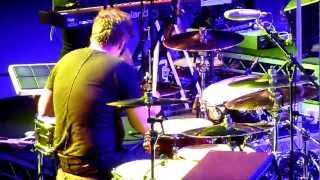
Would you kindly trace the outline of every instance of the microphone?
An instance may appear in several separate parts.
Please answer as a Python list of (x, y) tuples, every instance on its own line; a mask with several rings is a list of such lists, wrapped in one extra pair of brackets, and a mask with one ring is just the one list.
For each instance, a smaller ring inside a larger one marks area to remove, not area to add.
[(224, 12), (224, 17), (230, 20), (243, 21), (250, 20), (254, 20), (263, 17), (264, 17), (271, 13), (260, 11), (261, 10), (249, 9), (233, 9)]

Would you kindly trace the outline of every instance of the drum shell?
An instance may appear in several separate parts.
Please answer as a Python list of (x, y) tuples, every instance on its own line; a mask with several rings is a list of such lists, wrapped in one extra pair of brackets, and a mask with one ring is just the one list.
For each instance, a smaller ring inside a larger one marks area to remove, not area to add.
[(246, 111), (228, 110), (226, 111), (224, 107), (220, 106), (205, 106), (208, 117), (209, 120), (211, 121), (216, 125), (222, 123), (223, 120), (226, 114), (229, 114), (232, 119), (233, 122), (240, 123), (256, 123), (262, 120), (264, 120), (266, 119), (266, 115), (260, 115), (255, 111)]
[(158, 148), (156, 148), (158, 156), (162, 154), (168, 157), (172, 157), (172, 156), (176, 150), (182, 147), (195, 144), (203, 144), (212, 143), (212, 138), (192, 137), (185, 135), (184, 132), (194, 129), (202, 128), (211, 126), (213, 125), (211, 121), (205, 119), (199, 118), (183, 118), (181, 119), (171, 119), (163, 121), (162, 126), (162, 128), (160, 123), (156, 123), (154, 127), (156, 131), (158, 131), (160, 135), (159, 136), (156, 143), (157, 147)]
[(35, 119), (35, 141), (34, 145), (37, 150), (40, 151), (45, 154), (51, 154), (54, 148), (54, 140), (55, 122), (53, 121), (47, 122), (47, 121), (37, 118), (39, 119)]
[(157, 145), (157, 155), (164, 155), (170, 158), (172, 158), (174, 154), (175, 154), (177, 150), (186, 146), (195, 145), (206, 144), (210, 144), (214, 143), (214, 139), (212, 138), (192, 137), (181, 134), (176, 134), (178, 135), (163, 135), (158, 138)]
[(240, 146), (234, 147), (233, 147), (227, 144), (199, 144), (201, 145), (196, 145), (188, 146), (184, 147), (179, 150), (178, 150), (177, 154), (180, 158), (188, 160), (199, 161), (210, 151), (235, 151), (233, 152), (241, 151), (250, 153), (251, 152), (255, 152), (255, 150), (247, 146), (243, 146), (239, 147)]
[[(154, 179), (162, 179), (179, 180), (183, 179), (192, 168), (196, 166), (197, 162), (193, 161), (185, 160), (160, 159), (155, 159), (154, 164)], [(116, 180), (129, 180), (127, 179), (134, 180), (151, 179), (151, 165), (150, 160), (144, 159), (146, 160), (138, 160), (127, 162), (118, 166), (112, 170), (113, 179)]]

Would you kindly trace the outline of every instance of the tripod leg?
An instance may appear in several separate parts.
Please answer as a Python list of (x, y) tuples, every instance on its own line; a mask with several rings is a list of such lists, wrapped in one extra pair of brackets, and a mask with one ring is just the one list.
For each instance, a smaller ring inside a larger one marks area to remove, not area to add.
[(160, 44), (158, 41), (153, 52), (152, 72), (152, 93), (155, 94), (156, 94), (157, 86), (158, 74), (158, 70), (159, 56), (159, 52)]
[[(167, 53), (167, 57), (169, 64), (174, 76), (176, 82), (180, 88), (180, 94), (182, 98), (186, 98), (185, 92), (183, 88), (180, 80), (177, 73), (176, 69), (175, 69), (171, 55), (168, 51)], [(188, 106), (190, 105), (186, 103), (184, 104), (186, 109), (187, 109), (191, 108)]]
[[(192, 76), (194, 75), (194, 71), (192, 61), (187, 51), (183, 51), (183, 53), (186, 59), (191, 75)], [(196, 85), (197, 92), (200, 96), (201, 94), (201, 88), (199, 82), (197, 82)], [(177, 26), (173, 26), (175, 27), (175, 30), (177, 33), (181, 33), (180, 32)]]

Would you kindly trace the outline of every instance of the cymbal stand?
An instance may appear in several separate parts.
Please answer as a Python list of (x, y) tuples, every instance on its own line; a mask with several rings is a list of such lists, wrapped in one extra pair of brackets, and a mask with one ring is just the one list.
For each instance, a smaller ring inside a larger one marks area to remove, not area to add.
[[(208, 68), (205, 62), (205, 52), (199, 52), (200, 57), (200, 61), (199, 65), (198, 70), (200, 74), (200, 83), (201, 91), (199, 95), (200, 99), (201, 99), (204, 90), (206, 86), (205, 82), (206, 78), (207, 67)], [(201, 100), (197, 103), (200, 103), (197, 110), (200, 118), (203, 118), (207, 119), (206, 109), (205, 108), (203, 103), (201, 103)]]
[[(200, 94), (198, 95), (202, 100), (202, 95), (204, 90), (206, 86), (205, 82), (206, 78), (206, 74), (208, 67), (205, 61), (205, 57), (206, 53), (205, 51), (200, 51), (199, 54), (200, 58), (200, 62), (197, 68), (200, 74)], [(204, 27), (200, 27), (199, 32), (200, 38), (200, 42), (206, 44), (207, 44), (208, 39), (207, 36), (208, 36), (208, 32), (206, 28)], [(205, 107), (205, 105), (199, 101), (199, 102), (196, 103), (200, 103), (197, 107), (197, 114), (199, 114), (199, 117), (207, 119), (207, 115)]]
[(294, 111), (293, 107), (294, 101), (293, 92), (294, 82), (296, 78), (296, 73), (297, 67), (309, 81), (310, 82), (318, 89), (316, 90), (320, 90), (319, 86), (311, 76), (307, 74), (307, 73), (303, 66), (289, 53), (285, 47), (279, 43), (279, 37), (276, 36), (275, 33), (271, 32), (269, 29), (264, 27), (260, 21), (259, 17), (256, 21), (257, 26), (262, 30), (266, 32), (266, 37), (270, 40), (280, 49), (281, 53), (285, 56), (287, 60), (283, 66), (287, 66), (288, 79), (289, 83), (289, 110), (290, 132), (290, 164), (290, 168), (289, 166), (290, 171), (290, 175), (289, 179), (293, 179), (293, 143), (294, 129), (293, 125), (294, 125), (293, 113)]
[[(147, 83), (147, 87), (145, 90), (145, 94), (147, 102), (146, 101), (148, 113), (148, 118), (147, 120), (150, 125), (151, 128), (149, 132), (150, 133), (151, 141), (151, 180), (154, 180), (154, 173), (155, 155), (155, 145), (158, 134), (156, 130), (155, 132), (154, 125), (154, 123), (157, 122), (163, 123), (161, 118), (155, 118), (151, 117), (151, 106), (153, 103), (154, 98), (152, 94), (152, 78), (150, 74), (151, 73), (146, 73), (145, 79)], [(149, 59), (150, 57), (150, 50), (149, 52)], [(149, 69), (150, 71), (150, 68)]]
[[(155, 180), (154, 176), (155, 154), (155, 145), (158, 134), (155, 130), (154, 128), (154, 124), (159, 119), (155, 118), (151, 118), (151, 106), (153, 103), (154, 98), (153, 95), (153, 91), (155, 91), (156, 87), (156, 83), (154, 82), (158, 79), (153, 76), (157, 71), (157, 68), (155, 68), (155, 64), (158, 65), (158, 59), (151, 55), (151, 50), (154, 50), (158, 43), (156, 43), (154, 47), (149, 48), (148, 55), (148, 72), (146, 72), (146, 74), (145, 79), (147, 83), (147, 87), (145, 90), (145, 95), (147, 100), (148, 118), (147, 120), (150, 124), (151, 130), (150, 128), (151, 146), (151, 180)], [(155, 42), (153, 37), (151, 33), (153, 32), (153, 24), (154, 20), (151, 14), (152, 14), (153, 10), (154, 2), (155, 1), (151, 0), (150, 5), (148, 9), (149, 19), (148, 26), (149, 24), (149, 31), (150, 35), (149, 37), (151, 46), (153, 46)], [(153, 62), (153, 69), (152, 66), (152, 57), (156, 59), (157, 63)], [(157, 122), (162, 122), (161, 119)], [(155, 56), (155, 51), (154, 53)]]
[(277, 83), (276, 74), (276, 70), (274, 66), (273, 66), (269, 69), (268, 70), (268, 74), (270, 78), (269, 77), (269, 82), (272, 86), (268, 89), (271, 93), (273, 100), (274, 101), (273, 106), (271, 109), (271, 115), (273, 124), (272, 141), (272, 151), (275, 155), (277, 153), (278, 149), (278, 138), (279, 130), (278, 126), (279, 118), (279, 113), (280, 109), (279, 102), (281, 102), (282, 96), (273, 86), (274, 85)]
[(138, 19), (139, 36), (139, 40), (137, 45), (133, 52), (132, 57), (133, 60), (137, 60), (139, 55), (141, 55), (141, 66), (139, 70), (139, 75), (141, 75), (141, 77), (147, 72), (148, 64), (147, 57), (147, 53), (145, 50), (147, 38), (149, 38), (150, 32), (150, 28), (144, 28), (145, 23), (144, 25), (143, 15), (145, 10), (144, 1), (142, 0), (140, 0), (140, 11)]

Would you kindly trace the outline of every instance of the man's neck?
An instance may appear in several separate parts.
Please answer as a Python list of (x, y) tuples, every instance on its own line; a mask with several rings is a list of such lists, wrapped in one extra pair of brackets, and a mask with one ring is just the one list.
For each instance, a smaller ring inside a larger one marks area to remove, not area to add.
[(106, 54), (107, 51), (98, 44), (94, 42), (91, 42), (89, 46), (90, 49), (98, 51), (105, 52)]
[(98, 44), (99, 43), (91, 42), (89, 48), (97, 51), (103, 52), (112, 56), (118, 57), (119, 55), (119, 50), (112, 46), (105, 46), (105, 47)]

